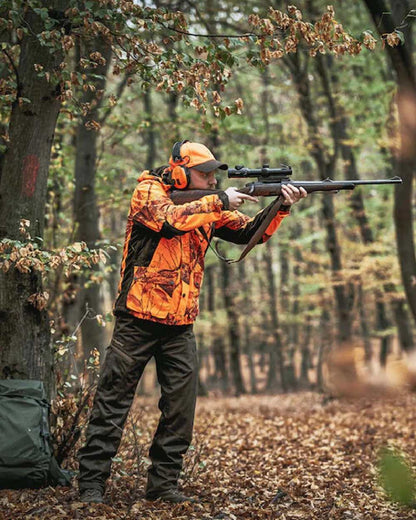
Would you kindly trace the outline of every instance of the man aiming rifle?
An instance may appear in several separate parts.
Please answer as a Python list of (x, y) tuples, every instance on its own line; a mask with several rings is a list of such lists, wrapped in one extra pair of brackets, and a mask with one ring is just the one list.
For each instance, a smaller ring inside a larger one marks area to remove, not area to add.
[[(217, 255), (228, 263), (233, 263), (241, 261), (255, 245), (261, 241), (264, 232), (277, 214), (284, 208), (286, 193), (286, 187), (297, 188), (303, 193), (324, 192), (337, 192), (341, 190), (353, 190), (356, 186), (365, 185), (398, 184), (403, 180), (397, 176), (390, 179), (362, 180), (358, 179), (343, 181), (335, 181), (329, 178), (321, 181), (292, 181), (289, 176), (293, 173), (291, 167), (287, 166), (280, 168), (269, 168), (269, 165), (264, 165), (259, 169), (251, 169), (240, 166), (228, 170), (228, 178), (246, 178), (257, 177), (257, 182), (250, 182), (244, 187), (236, 190), (240, 193), (255, 196), (272, 196), (277, 198), (267, 209), (267, 214), (262, 223), (258, 228), (237, 260), (230, 260)], [(180, 204), (201, 198), (210, 192), (200, 189), (193, 189), (182, 192), (176, 191), (172, 192), (171, 197), (175, 204)]]
[[(213, 235), (234, 243), (247, 244), (254, 238), (258, 244), (267, 241), (289, 213), (290, 206), (308, 195), (305, 189), (287, 184), (281, 185), (278, 210), (273, 203), (252, 218), (237, 211), (245, 201), (258, 202), (256, 197), (233, 188), (216, 191), (215, 171), (228, 169), (227, 165), (217, 160), (204, 144), (183, 141), (175, 143), (168, 166), (142, 173), (132, 197), (126, 230), (118, 295), (114, 308), (116, 319), (113, 336), (102, 367), (86, 437), (86, 443), (79, 453), (79, 486), (81, 500), (85, 502), (102, 502), (106, 481), (110, 473), (111, 461), (117, 452), (126, 418), (132, 403), (138, 382), (148, 361), (154, 356), (161, 390), (160, 408), (161, 418), (150, 449), (151, 466), (148, 473), (146, 499), (176, 502), (195, 501), (178, 491), (178, 481), (183, 457), (191, 442), (197, 391), (197, 363), (195, 339), (192, 328), (198, 313), (198, 300), (203, 277), (205, 252)], [(173, 194), (190, 192), (194, 190), (205, 190), (204, 195), (185, 203), (172, 202)]]

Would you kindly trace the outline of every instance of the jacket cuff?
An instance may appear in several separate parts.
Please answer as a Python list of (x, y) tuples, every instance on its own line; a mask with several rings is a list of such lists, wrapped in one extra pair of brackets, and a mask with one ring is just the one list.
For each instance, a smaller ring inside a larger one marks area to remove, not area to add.
[(228, 211), (229, 209), (229, 200), (228, 195), (223, 191), (221, 191), (218, 193), (217, 194), (221, 201), (223, 205), (223, 209), (224, 211)]
[(286, 212), (290, 212), (291, 206), (292, 205), (282, 205), (281, 207), (280, 205), (279, 211)]

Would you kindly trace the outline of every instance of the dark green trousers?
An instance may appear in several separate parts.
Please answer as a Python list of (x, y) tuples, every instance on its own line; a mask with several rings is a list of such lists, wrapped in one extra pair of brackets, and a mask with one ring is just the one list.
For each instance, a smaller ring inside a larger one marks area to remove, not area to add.
[(133, 400), (138, 382), (148, 361), (154, 356), (156, 363), (158, 380), (161, 387), (161, 397), (159, 404), (161, 415), (158, 427), (149, 453), (152, 464), (148, 473), (147, 496), (153, 496), (176, 488), (182, 465), (182, 459), (190, 444), (192, 436), (197, 388), (197, 363), (196, 346), (192, 325), (180, 326), (170, 326), (139, 319), (129, 315), (117, 316), (111, 344), (108, 349), (101, 372), (86, 436), (86, 444), (79, 452), (79, 487), (81, 491), (88, 488), (97, 488), (104, 491), (106, 481), (110, 474), (111, 460), (117, 453), (124, 425)]

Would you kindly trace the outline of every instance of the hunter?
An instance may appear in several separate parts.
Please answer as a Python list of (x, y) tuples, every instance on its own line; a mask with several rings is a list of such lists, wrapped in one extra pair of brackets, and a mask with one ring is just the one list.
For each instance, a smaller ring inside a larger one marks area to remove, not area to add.
[[(79, 480), (80, 500), (86, 502), (103, 502), (106, 481), (110, 474), (111, 462), (118, 449), (126, 419), (134, 397), (137, 385), (149, 360), (154, 356), (161, 390), (159, 405), (161, 416), (150, 450), (150, 465), (145, 496), (149, 500), (161, 500), (175, 503), (198, 500), (185, 496), (178, 488), (178, 480), (182, 466), (182, 460), (191, 442), (197, 391), (197, 374), (198, 366), (193, 324), (198, 314), (198, 301), (204, 273), (204, 258), (210, 241), (213, 236), (238, 244), (247, 244), (267, 215), (269, 206), (261, 211), (254, 218), (237, 211), (245, 201), (258, 202), (257, 198), (241, 193), (231, 187), (184, 204), (175, 205), (169, 195), (174, 190), (214, 190), (217, 184), (215, 176), (217, 170), (227, 170), (229, 166), (217, 160), (207, 147), (199, 143), (183, 141), (174, 144), (168, 166), (142, 173), (132, 197), (127, 222), (118, 295), (114, 306), (115, 324), (112, 340), (104, 360), (87, 431), (85, 446), (79, 451)], [(290, 206), (307, 196), (306, 190), (288, 185), (282, 186), (283, 205), (267, 227), (259, 242), (266, 242), (289, 214)]]

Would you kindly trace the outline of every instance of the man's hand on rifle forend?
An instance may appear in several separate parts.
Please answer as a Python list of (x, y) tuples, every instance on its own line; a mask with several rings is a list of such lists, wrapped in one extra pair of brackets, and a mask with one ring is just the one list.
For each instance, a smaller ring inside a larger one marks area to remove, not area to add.
[[(307, 197), (307, 191), (303, 188), (297, 188), (289, 184), (283, 184), (281, 188), (281, 194), (283, 197), (283, 205), (289, 206), (297, 202), (301, 199)], [(236, 188), (230, 187), (225, 190), (229, 200), (229, 210), (232, 211), (237, 210), (244, 202), (246, 200), (253, 202), (257, 202), (260, 200), (256, 197), (254, 197), (247, 194), (240, 193)]]
[(246, 200), (253, 202), (257, 202), (260, 200), (256, 197), (254, 197), (247, 194), (241, 193), (235, 188), (231, 187), (225, 190), (229, 200), (229, 210), (232, 211), (237, 210), (244, 202)]
[(298, 188), (293, 186), (290, 184), (282, 184), (281, 189), (281, 194), (284, 198), (283, 205), (289, 206), (297, 202), (302, 198), (306, 198), (307, 194), (306, 190), (302, 187)]

